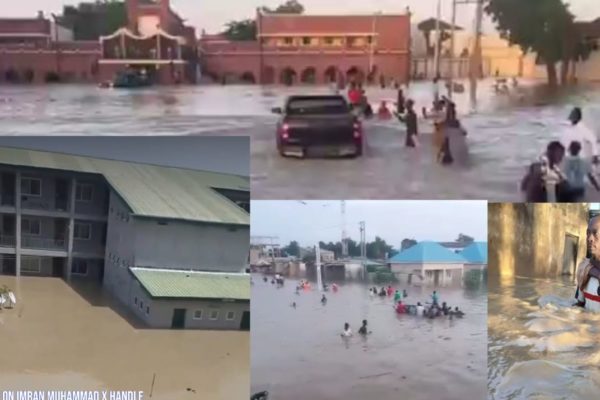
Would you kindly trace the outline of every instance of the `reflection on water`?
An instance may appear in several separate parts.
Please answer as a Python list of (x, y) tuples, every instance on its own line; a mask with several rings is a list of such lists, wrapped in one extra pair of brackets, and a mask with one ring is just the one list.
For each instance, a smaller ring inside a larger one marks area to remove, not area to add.
[(553, 280), (517, 277), (513, 280), (490, 281), (488, 335), (489, 333), (488, 377), (491, 400), (512, 399), (571, 399), (578, 400), (597, 399), (600, 392), (600, 316), (571, 306), (574, 300), (574, 284), (567, 278)]
[(0, 287), (5, 284), (15, 291), (18, 303), (15, 309), (0, 311), (0, 388), (7, 390), (141, 390), (149, 397), (154, 376), (153, 398), (162, 399), (185, 399), (246, 400), (249, 396), (249, 335), (243, 332), (183, 331), (138, 329), (120, 315), (98, 289), (78, 287), (76, 291), (59, 278), (22, 277), (17, 282), (14, 277), (0, 276)]
[[(485, 376), (487, 338), (486, 333), (487, 307), (485, 290), (439, 289), (441, 300), (465, 310), (466, 318), (457, 320), (442, 318), (432, 320), (409, 315), (397, 315), (392, 307), (392, 298), (370, 297), (366, 285), (355, 283), (342, 284), (337, 293), (327, 292), (328, 302), (324, 307), (320, 301), (321, 293), (314, 290), (295, 295), (296, 280), (288, 280), (280, 290), (257, 275), (253, 277), (252, 310), (252, 392), (269, 390), (273, 400), (316, 399), (340, 399), (351, 400), (404, 398), (414, 400), (484, 398), (487, 391)], [(367, 319), (373, 333), (365, 339), (357, 335), (344, 341), (340, 336), (344, 323), (349, 322), (355, 335), (363, 319)], [(406, 287), (408, 293), (407, 304), (430, 301), (431, 288)], [(292, 302), (297, 304), (296, 308), (291, 307)]]

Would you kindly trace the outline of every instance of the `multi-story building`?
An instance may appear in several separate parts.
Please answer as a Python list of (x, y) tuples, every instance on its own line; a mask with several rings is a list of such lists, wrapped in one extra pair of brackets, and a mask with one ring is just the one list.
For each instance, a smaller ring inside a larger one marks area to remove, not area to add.
[(177, 168), (10, 148), (0, 148), (0, 273), (17, 275), (36, 275), (62, 277), (68, 281), (79, 279), (97, 282), (151, 327), (245, 329), (249, 327), (249, 276), (244, 273), (249, 249), (249, 183), (246, 177)]
[(369, 15), (331, 15), (263, 14), (257, 10), (257, 41), (229, 41), (222, 35), (202, 35), (199, 44), (200, 57), (204, 73), (220, 79), (231, 77), (266, 84), (327, 83), (342, 80), (362, 81), (366, 79), (377, 81), (383, 77), (388, 84), (391, 80), (404, 83), (409, 79), (410, 57), (410, 14), (396, 15), (375, 14)]

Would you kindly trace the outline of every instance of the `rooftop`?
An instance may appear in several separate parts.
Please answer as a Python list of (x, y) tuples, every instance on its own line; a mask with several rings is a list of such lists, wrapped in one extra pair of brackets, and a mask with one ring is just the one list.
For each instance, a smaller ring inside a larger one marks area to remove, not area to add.
[(249, 225), (249, 214), (232, 202), (211, 188), (249, 191), (249, 178), (235, 175), (155, 165), (112, 160), (50, 152), (4, 147), (0, 147), (0, 164), (95, 174), (102, 175), (113, 189), (117, 192), (130, 208), (133, 214), (138, 216), (221, 224)]
[(474, 242), (465, 248), (460, 254), (462, 257), (466, 259), (468, 264), (487, 264), (488, 249), (487, 242)]
[(436, 242), (426, 242), (420, 242), (413, 246), (401, 252), (390, 259), (388, 263), (405, 263), (410, 264), (433, 263), (465, 263), (466, 261), (463, 257), (449, 250)]
[(129, 269), (152, 298), (189, 299), (218, 299), (241, 300), (249, 300), (251, 291), (250, 282), (250, 276), (246, 274), (188, 271), (135, 267)]

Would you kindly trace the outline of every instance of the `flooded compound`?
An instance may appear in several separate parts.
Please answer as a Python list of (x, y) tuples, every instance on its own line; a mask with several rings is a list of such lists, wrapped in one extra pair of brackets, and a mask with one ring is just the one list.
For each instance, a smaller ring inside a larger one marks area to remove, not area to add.
[[(436, 163), (432, 142), (432, 125), (430, 120), (419, 119), (420, 149), (407, 149), (404, 145), (405, 126), (396, 119), (365, 121), (365, 145), (363, 157), (356, 159), (291, 159), (279, 157), (275, 144), (276, 116), (270, 113), (271, 107), (282, 106), (285, 97), (292, 94), (331, 93), (331, 88), (306, 86), (279, 87), (232, 85), (157, 87), (130, 90), (102, 89), (89, 85), (3, 86), (0, 95), (0, 121), (5, 135), (178, 135), (182, 134), (251, 136), (253, 199), (281, 198), (286, 199), (388, 198), (483, 199), (502, 201), (521, 201), (519, 183), (530, 163), (537, 159), (550, 141), (560, 136), (570, 110), (575, 105), (582, 107), (586, 125), (600, 133), (600, 88), (590, 85), (552, 96), (537, 82), (522, 82), (507, 93), (497, 93), (493, 90), (494, 80), (486, 80), (479, 83), (477, 112), (472, 112), (467, 89), (454, 97), (461, 122), (467, 130), (470, 156), (466, 165), (442, 166)], [(430, 82), (414, 82), (406, 91), (406, 96), (415, 100), (415, 110), (420, 118), (422, 107), (431, 108), (432, 92)], [(393, 88), (383, 89), (368, 86), (366, 94), (375, 111), (381, 101), (396, 102), (396, 92)], [(590, 191), (590, 201), (600, 196)]]
[(489, 334), (488, 377), (491, 400), (501, 400), (505, 399), (586, 400), (598, 399), (600, 386), (600, 314), (594, 314), (570, 305), (574, 304), (575, 285), (570, 278), (541, 279), (517, 277), (507, 280), (489, 279)]
[(168, 399), (182, 399), (247, 400), (249, 396), (249, 334), (245, 332), (204, 331), (143, 329), (117, 305), (108, 300), (96, 285), (68, 285), (63, 279), (44, 277), (21, 277), (18, 281), (14, 277), (0, 276), (0, 288), (6, 284), (15, 294), (18, 301), (14, 309), (0, 309), (0, 387), (5, 390), (117, 390), (144, 391), (144, 398)]
[[(283, 287), (263, 281), (262, 275), (253, 275), (252, 310), (252, 385), (252, 393), (267, 390), (272, 400), (335, 399), (351, 400), (405, 398), (415, 400), (485, 398), (487, 391), (485, 375), (487, 340), (487, 294), (485, 289), (439, 288), (440, 302), (459, 307), (466, 313), (465, 318), (452, 320), (444, 316), (433, 319), (405, 314), (397, 314), (393, 308), (393, 297), (370, 296), (367, 284), (346, 282), (340, 284), (337, 293), (330, 290), (324, 293), (327, 298), (325, 306), (321, 302), (322, 292), (318, 291), (314, 282), (311, 289), (295, 294), (297, 280), (287, 279)], [(407, 289), (406, 304), (430, 302), (433, 288), (409, 287), (405, 285), (398, 285), (393, 288)], [(357, 334), (363, 319), (368, 320), (368, 329), (373, 332), (365, 337)], [(345, 322), (349, 323), (354, 335), (349, 338), (341, 338)]]

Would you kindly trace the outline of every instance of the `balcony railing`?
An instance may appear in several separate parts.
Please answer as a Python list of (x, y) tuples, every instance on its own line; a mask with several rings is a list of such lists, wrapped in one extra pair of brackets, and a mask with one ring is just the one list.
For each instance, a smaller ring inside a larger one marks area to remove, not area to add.
[(0, 246), (3, 247), (15, 247), (16, 245), (16, 236), (0, 235)]
[(35, 249), (56, 250), (65, 250), (65, 245), (66, 241), (63, 239), (58, 239), (48, 238), (33, 236), (23, 236), (21, 246), (23, 248)]

